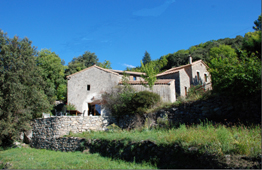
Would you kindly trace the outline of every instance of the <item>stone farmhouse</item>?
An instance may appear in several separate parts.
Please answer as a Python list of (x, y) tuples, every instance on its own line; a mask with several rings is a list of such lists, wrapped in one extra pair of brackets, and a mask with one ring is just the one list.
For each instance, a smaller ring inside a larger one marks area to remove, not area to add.
[[(83, 116), (99, 115), (104, 116), (109, 116), (110, 112), (103, 106), (102, 95), (105, 92), (110, 92), (112, 88), (118, 85), (122, 85), (122, 76), (124, 75), (124, 71), (115, 70), (109, 69), (105, 69), (94, 65), (92, 66), (68, 76), (67, 77), (67, 95), (68, 103), (74, 104), (78, 112), (82, 113)], [(157, 75), (157, 81), (156, 81), (152, 91), (160, 95), (164, 102), (176, 102), (176, 96), (186, 96), (189, 89), (191, 85), (195, 85), (202, 84), (205, 89), (208, 90), (212, 89), (211, 82), (211, 76), (207, 70), (208, 66), (201, 60), (193, 62), (191, 56), (189, 58), (189, 64), (178, 67), (172, 68), (161, 73)], [(125, 73), (129, 75), (129, 84), (137, 91), (150, 90), (142, 85), (142, 82), (145, 83), (141, 75), (145, 73), (137, 72), (125, 71)]]

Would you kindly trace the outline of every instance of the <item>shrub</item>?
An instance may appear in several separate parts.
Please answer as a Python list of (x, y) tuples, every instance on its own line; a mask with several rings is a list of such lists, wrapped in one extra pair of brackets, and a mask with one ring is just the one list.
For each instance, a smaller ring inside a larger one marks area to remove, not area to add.
[(133, 96), (135, 93), (134, 89), (130, 87), (122, 86), (117, 86), (113, 88), (112, 89), (110, 93), (104, 93), (102, 96), (103, 100), (106, 101), (105, 106), (110, 110), (113, 115), (118, 116), (125, 114), (131, 111), (129, 106)]
[(69, 110), (76, 110), (76, 106), (73, 104), (70, 103), (66, 105), (66, 109)]
[(141, 92), (137, 92), (133, 97), (131, 102), (131, 104), (132, 102), (133, 112), (140, 114), (144, 113), (147, 109), (151, 107), (155, 104), (160, 101), (160, 96), (158, 94), (148, 91), (139, 91)]
[(106, 107), (110, 110), (113, 115), (118, 116), (130, 114), (132, 115), (145, 113), (147, 109), (151, 107), (155, 104), (160, 101), (160, 96), (157, 94), (147, 91), (135, 92), (133, 88), (129, 87), (129, 88), (118, 86), (114, 88), (110, 91), (112, 92), (103, 94), (103, 98), (106, 102)]

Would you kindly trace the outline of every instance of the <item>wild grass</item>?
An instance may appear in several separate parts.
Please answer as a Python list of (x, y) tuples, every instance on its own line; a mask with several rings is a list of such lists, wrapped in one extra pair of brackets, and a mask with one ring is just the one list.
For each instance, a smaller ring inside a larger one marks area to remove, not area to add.
[(2, 164), (0, 162), (0, 167), (7, 163), (7, 162), (11, 163), (11, 169), (156, 169), (156, 167), (151, 165), (148, 163), (137, 164), (133, 162), (127, 162), (120, 160), (118, 160), (102, 157), (98, 154), (86, 154), (79, 152), (64, 152), (47, 150), (43, 149), (23, 148), (14, 148), (3, 151), (0, 151), (0, 161)]
[(261, 152), (261, 126), (254, 126), (248, 127), (244, 125), (228, 127), (224, 125), (220, 124), (213, 125), (212, 123), (207, 121), (208, 122), (203, 122), (199, 125), (195, 125), (187, 126), (185, 124), (181, 124), (178, 128), (165, 129), (161, 128), (150, 129), (146, 128), (135, 129), (130, 131), (118, 129), (107, 131), (99, 131), (95, 132), (93, 131), (70, 135), (70, 136), (87, 138), (88, 139), (97, 139), (116, 140), (120, 140), (130, 142), (137, 142), (143, 140), (150, 140), (158, 144), (165, 144), (178, 143), (185, 147), (198, 147), (201, 152), (205, 152), (206, 151), (223, 155), (226, 154), (238, 154), (250, 156), (258, 156)]

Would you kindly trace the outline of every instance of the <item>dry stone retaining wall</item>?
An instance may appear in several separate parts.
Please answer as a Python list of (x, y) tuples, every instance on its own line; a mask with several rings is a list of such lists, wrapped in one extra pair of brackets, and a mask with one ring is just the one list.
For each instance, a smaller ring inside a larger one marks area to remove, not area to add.
[[(60, 145), (62, 139), (58, 139), (58, 138), (69, 134), (70, 132), (75, 133), (81, 133), (86, 131), (95, 130), (93, 131), (100, 130), (106, 130), (108, 125), (113, 124), (113, 123), (117, 125), (122, 128), (127, 128), (129, 124), (136, 120), (134, 116), (129, 116), (127, 115), (119, 119), (114, 118), (116, 117), (108, 116), (84, 116), (86, 117), (80, 116), (60, 116), (44, 118), (35, 119), (32, 124), (32, 137), (30, 143), (31, 146), (37, 148), (43, 148), (50, 149), (50, 147), (55, 148), (59, 147), (56, 145)], [(51, 146), (47, 146), (50, 144)]]

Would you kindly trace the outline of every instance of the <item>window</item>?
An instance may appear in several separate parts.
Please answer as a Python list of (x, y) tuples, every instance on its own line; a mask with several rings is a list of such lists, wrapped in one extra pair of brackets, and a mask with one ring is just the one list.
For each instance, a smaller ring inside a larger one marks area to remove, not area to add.
[(201, 73), (197, 72), (197, 80), (199, 83), (200, 79), (200, 74)]
[(187, 87), (185, 87), (185, 96), (187, 96)]
[(87, 91), (90, 91), (90, 85), (87, 85)]
[(136, 76), (133, 76), (133, 80), (136, 81), (137, 80)]
[(204, 74), (204, 77), (206, 83), (207, 81), (207, 74)]

